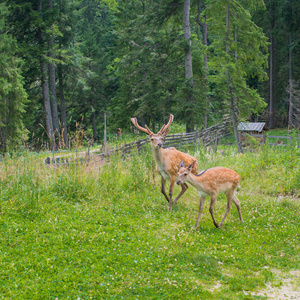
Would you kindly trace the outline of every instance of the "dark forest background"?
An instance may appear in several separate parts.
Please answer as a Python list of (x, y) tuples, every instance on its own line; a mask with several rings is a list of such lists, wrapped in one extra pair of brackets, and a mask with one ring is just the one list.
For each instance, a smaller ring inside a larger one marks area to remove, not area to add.
[(185, 125), (186, 131), (192, 131), (196, 128), (203, 128), (221, 121), (225, 115), (230, 115), (234, 126), (240, 121), (266, 121), (269, 128), (282, 127), (299, 128), (300, 124), (300, 44), (300, 1), (292, 0), (164, 0), (14, 0), (6, 1), (0, 0), (0, 146), (3, 153), (14, 150), (25, 142), (35, 149), (41, 149), (50, 141), (59, 147), (68, 147), (70, 136), (79, 130), (84, 131), (87, 139), (100, 144), (103, 138), (105, 112), (108, 119), (108, 132), (113, 133), (119, 128), (124, 132), (133, 131), (129, 117), (138, 117), (141, 125), (148, 124), (154, 131), (168, 119), (170, 113), (175, 114), (175, 121)]

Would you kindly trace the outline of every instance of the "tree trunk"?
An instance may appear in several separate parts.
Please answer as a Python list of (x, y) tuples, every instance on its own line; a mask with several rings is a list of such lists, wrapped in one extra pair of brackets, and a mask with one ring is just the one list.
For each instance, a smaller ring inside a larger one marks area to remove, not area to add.
[[(96, 114), (94, 110), (92, 113), (92, 118), (93, 134), (93, 139), (95, 143), (97, 140), (97, 129)], [(105, 123), (106, 121), (106, 113), (105, 115)], [(106, 124), (105, 125), (106, 127)]]
[[(4, 126), (0, 126), (0, 145), (2, 149), (1, 153), (4, 155), (6, 150), (6, 143), (8, 134), (7, 133), (7, 109), (3, 109), (0, 115), (0, 122), (3, 123)], [(5, 96), (3, 99), (5, 103), (4, 102), (4, 107), (8, 106), (7, 105), (7, 100)]]
[(186, 132), (190, 132), (194, 130), (194, 123), (192, 109), (189, 104), (189, 102), (192, 102), (193, 98), (193, 79), (192, 81), (193, 74), (192, 67), (191, 44), (191, 33), (189, 16), (190, 8), (190, 0), (185, 0), (184, 3), (183, 15), (184, 37), (187, 42), (187, 46), (185, 49), (185, 78), (186, 78), (188, 82), (188, 86), (187, 101), (188, 102), (186, 114)]
[[(52, 111), (53, 127), (54, 133), (58, 133), (59, 131), (59, 122), (57, 105), (57, 101), (55, 83), (55, 67), (53, 63), (49, 63), (49, 85), (51, 104)], [(53, 54), (49, 54), (50, 57), (54, 58)]]
[[(208, 95), (208, 89), (207, 80), (208, 74), (207, 59), (207, 55), (205, 52), (204, 57), (204, 61), (205, 79), (205, 88), (208, 101), (210, 101), (210, 97)], [(203, 25), (203, 42), (205, 47), (207, 47), (207, 29), (206, 16), (205, 14), (205, 19)], [(207, 104), (205, 108), (204, 123), (204, 128), (207, 128), (207, 124), (208, 114), (207, 110), (208, 106)]]
[[(201, 11), (201, 0), (199, 0), (198, 5), (198, 10), (197, 23), (202, 27), (203, 31), (203, 44), (205, 47), (206, 49), (207, 45), (207, 25), (206, 20), (207, 18), (205, 14), (204, 19), (204, 23), (201, 23), (200, 19)], [(208, 90), (207, 81), (207, 76), (208, 78), (207, 70), (208, 72), (207, 63), (207, 55), (208, 54), (204, 53), (204, 61), (205, 79), (205, 85), (206, 95), (207, 93), (207, 88)], [(208, 105), (207, 104), (205, 108), (204, 121), (204, 128), (207, 128), (207, 120), (208, 118), (207, 113), (207, 109)]]
[[(68, 134), (67, 123), (66, 106), (64, 94), (64, 69), (62, 63), (59, 63), (57, 68), (58, 74), (59, 94), (58, 92), (60, 104), (60, 109), (62, 133), (64, 145), (67, 148), (69, 148), (69, 143)], [(60, 35), (59, 40), (59, 48), (61, 54), (62, 46), (62, 38)], [(61, 62), (62, 58), (60, 54), (59, 59)], [(61, 17), (60, 15), (59, 22), (61, 22)], [(61, 2), (59, 2), (60, 7), (61, 6)]]
[[(50, 97), (52, 112), (53, 127), (54, 135), (59, 133), (59, 121), (57, 105), (57, 100), (55, 82), (55, 66), (53, 62), (49, 62), (49, 83)], [(54, 39), (52, 35), (50, 38), (49, 45), (49, 57), (53, 59), (54, 59), (54, 55), (53, 50)], [(53, 5), (52, 0), (49, 0), (49, 9), (51, 10), (53, 9)]]
[(155, 132), (156, 132), (155, 127), (156, 127), (155, 116), (156, 115), (152, 115), (152, 131)]
[[(51, 142), (52, 146), (55, 147), (55, 143), (53, 133), (53, 127), (51, 109), (48, 81), (47, 72), (47, 65), (45, 61), (41, 58), (41, 78), (43, 95), (43, 99), (45, 112), (46, 130)], [(44, 42), (43, 34), (40, 28), (39, 31), (39, 44), (42, 46)], [(38, 10), (39, 11), (41, 20), (43, 19), (42, 12), (42, 0), (40, 0)]]
[[(54, 134), (55, 134), (59, 133), (60, 129), (59, 128), (59, 119), (58, 114), (57, 101), (55, 83), (55, 68), (54, 63), (49, 63), (49, 85), (51, 104), (52, 112), (53, 126)], [(49, 52), (49, 56), (53, 58), (54, 58), (53, 54), (50, 54)]]
[(292, 34), (293, 33), (289, 32), (289, 112), (288, 116), (289, 118), (288, 123), (289, 127), (293, 127), (293, 121), (292, 117), (293, 111), (293, 87), (292, 68)]
[[(243, 151), (240, 142), (240, 138), (238, 132), (238, 123), (236, 114), (235, 109), (235, 98), (233, 95), (231, 87), (231, 83), (229, 70), (227, 70), (228, 80), (228, 93), (230, 101), (230, 110), (231, 116), (234, 132), (235, 137), (238, 150), (239, 153), (243, 153)], [(226, 52), (229, 56), (229, 4), (227, 5), (226, 22)]]
[[(97, 117), (95, 107), (95, 103), (93, 99), (93, 96), (91, 96), (90, 100), (92, 111), (92, 120), (93, 134), (93, 138), (94, 142), (96, 142), (98, 138), (97, 135)], [(92, 95), (95, 95), (94, 90), (93, 84), (92, 86), (91, 84)], [(105, 114), (105, 123), (106, 121), (106, 112)], [(91, 68), (90, 69), (91, 71)]]
[[(235, 109), (234, 106), (234, 100), (232, 96), (230, 98), (230, 108), (231, 116), (234, 132), (235, 137), (238, 150), (239, 153), (243, 153), (243, 152), (240, 141), (240, 137), (238, 131), (238, 127)], [(230, 95), (231, 94), (232, 94), (230, 86), (228, 90)]]
[(184, 31), (184, 37), (188, 44), (188, 47), (186, 47), (185, 54), (185, 78), (188, 79), (192, 78), (193, 74), (192, 67), (191, 46), (191, 33), (189, 16), (190, 6), (190, 0), (185, 0), (184, 3), (183, 19)]
[(58, 66), (58, 70), (59, 90), (60, 105), (61, 113), (61, 119), (62, 133), (65, 147), (69, 148), (68, 134), (67, 127), (66, 108), (65, 100), (64, 96), (64, 92), (63, 73), (63, 67), (60, 63)]
[[(106, 125), (106, 113), (104, 113), (104, 139), (103, 144), (104, 152), (106, 155), (107, 140)], [(96, 122), (95, 123), (96, 125)]]
[(52, 118), (51, 109), (49, 92), (47, 76), (47, 65), (45, 62), (41, 62), (42, 81), (43, 99), (45, 112), (46, 124), (46, 128), (48, 135), (50, 138), (53, 147), (55, 147), (55, 144), (53, 130)]
[(146, 123), (145, 114), (143, 114), (141, 119), (141, 123), (142, 127), (145, 127)]
[(269, 87), (269, 112), (268, 125), (269, 129), (272, 129), (274, 125), (274, 119), (273, 100), (273, 58), (274, 42), (273, 31), (274, 25), (274, 21), (272, 5), (271, 0), (270, 2), (270, 11), (271, 15), (270, 30), (270, 61)]

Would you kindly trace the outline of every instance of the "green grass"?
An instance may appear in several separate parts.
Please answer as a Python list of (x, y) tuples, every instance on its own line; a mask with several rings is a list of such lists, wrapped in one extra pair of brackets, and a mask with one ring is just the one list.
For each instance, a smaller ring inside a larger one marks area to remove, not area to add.
[(291, 129), (285, 128), (278, 128), (270, 130), (267, 131), (267, 135), (284, 136), (290, 136), (297, 137), (298, 134), (300, 134), (300, 130), (294, 129), (296, 128)]
[[(241, 187), (237, 195), (241, 202), (244, 223), (239, 222), (237, 210), (233, 207), (222, 229), (215, 229), (206, 204), (198, 230), (193, 229), (197, 214), (199, 200), (196, 192), (191, 186), (170, 213), (165, 199), (160, 192), (160, 180), (157, 174), (153, 180), (153, 163), (150, 149), (144, 156), (135, 155), (126, 161), (116, 157), (102, 167), (80, 165), (61, 168), (47, 168), (41, 160), (29, 155), (6, 160), (0, 164), (0, 299), (185, 299), (263, 299), (262, 297), (246, 296), (244, 292), (258, 291), (268, 284), (277, 282), (274, 270), (290, 271), (300, 269), (299, 209), (300, 173), (300, 150), (295, 148), (266, 147), (257, 152), (240, 155), (231, 147), (224, 148), (224, 154), (208, 153), (202, 148), (188, 150), (198, 158), (200, 170), (219, 165), (232, 168), (241, 175)], [(217, 221), (224, 215), (226, 203), (225, 197), (219, 196), (215, 209)], [(220, 288), (212, 289), (219, 282)], [(175, 195), (180, 190), (176, 186)]]

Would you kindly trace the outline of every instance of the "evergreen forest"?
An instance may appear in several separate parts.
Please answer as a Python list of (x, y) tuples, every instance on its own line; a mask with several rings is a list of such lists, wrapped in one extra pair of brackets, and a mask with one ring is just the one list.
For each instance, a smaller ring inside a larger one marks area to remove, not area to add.
[(0, 142), (1, 154), (15, 150), (25, 143), (35, 150), (46, 148), (51, 144), (61, 148), (68, 148), (71, 136), (79, 130), (84, 131), (85, 139), (94, 143), (102, 143), (104, 135), (104, 118), (107, 117), (107, 132), (114, 135), (119, 127), (124, 133), (134, 131), (129, 117), (137, 117), (143, 127), (146, 123), (153, 131), (168, 119), (170, 113), (174, 114), (176, 122), (183, 124), (187, 133), (222, 121), (225, 115), (230, 116), (234, 129), (239, 121), (265, 121), (270, 129), (279, 127), (300, 128), (300, 1), (292, 0), (50, 0), (0, 0), (0, 7), (0, 73)]

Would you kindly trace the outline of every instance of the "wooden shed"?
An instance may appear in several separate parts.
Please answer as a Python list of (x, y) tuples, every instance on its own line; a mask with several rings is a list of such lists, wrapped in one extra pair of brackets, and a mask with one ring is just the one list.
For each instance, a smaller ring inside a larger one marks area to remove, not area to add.
[(267, 127), (265, 122), (250, 123), (246, 123), (242, 122), (238, 125), (238, 130), (240, 134), (241, 141), (244, 141), (244, 143), (247, 139), (247, 135), (249, 135), (256, 138), (257, 139), (262, 143), (265, 143), (266, 139), (265, 131), (267, 130)]

